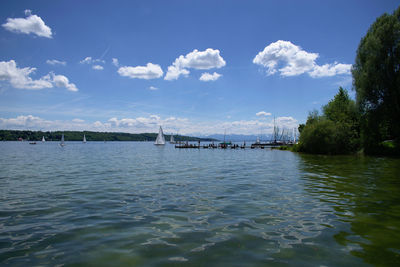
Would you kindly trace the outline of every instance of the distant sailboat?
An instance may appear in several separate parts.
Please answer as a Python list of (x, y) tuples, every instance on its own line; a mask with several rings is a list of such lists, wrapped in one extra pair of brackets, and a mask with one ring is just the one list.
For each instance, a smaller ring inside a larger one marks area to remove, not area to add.
[(60, 146), (64, 147), (62, 146), (65, 146), (64, 138), (64, 134), (62, 134), (60, 145)]
[(154, 144), (157, 145), (165, 145), (165, 138), (163, 134), (163, 132), (161, 126), (160, 126), (158, 135), (157, 136), (156, 140)]
[(83, 142), (84, 143), (86, 143), (86, 138), (84, 133)]
[(170, 140), (170, 144), (175, 144), (176, 143), (174, 139), (173, 134), (171, 134)]
[(43, 135), (42, 140), (42, 142), (45, 142), (45, 139)]

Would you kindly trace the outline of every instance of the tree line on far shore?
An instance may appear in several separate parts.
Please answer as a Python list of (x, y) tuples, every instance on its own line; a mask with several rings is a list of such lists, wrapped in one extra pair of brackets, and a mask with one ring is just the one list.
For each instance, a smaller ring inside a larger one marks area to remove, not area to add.
[(346, 154), (360, 152), (373, 155), (383, 155), (400, 156), (400, 6), (392, 15), (385, 14), (378, 18), (371, 26), (366, 35), (361, 41), (358, 48), (355, 63), (352, 68), (353, 84), (353, 89), (356, 93), (356, 101), (352, 100), (345, 89), (341, 88), (335, 97), (326, 105), (322, 107), (322, 114), (315, 110), (310, 113), (306, 123), (299, 126), (300, 137), (299, 142), (293, 149), (297, 151), (318, 154)]
[[(15, 141), (19, 140), (34, 141), (40, 141), (44, 135), (45, 141), (60, 141), (63, 133), (66, 141), (82, 141), (84, 134), (87, 141), (153, 141), (157, 138), (157, 133), (149, 133), (133, 134), (129, 133), (107, 132), (78, 131), (44, 131), (12, 130), (0, 130), (0, 140), (5, 141)], [(174, 135), (174, 141), (216, 141), (215, 139), (194, 137), (178, 135)], [(170, 135), (165, 135), (166, 140), (170, 140)]]

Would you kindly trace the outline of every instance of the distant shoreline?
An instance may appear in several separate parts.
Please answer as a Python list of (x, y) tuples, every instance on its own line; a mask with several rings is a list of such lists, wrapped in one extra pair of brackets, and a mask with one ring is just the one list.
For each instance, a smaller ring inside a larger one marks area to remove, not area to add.
[[(41, 141), (43, 136), (46, 141), (57, 141), (61, 140), (61, 136), (63, 133), (65, 137), (65, 141), (83, 141), (83, 135), (85, 135), (87, 141), (155, 141), (158, 133), (141, 133), (137, 134), (117, 132), (106, 132), (84, 131), (41, 131), (19, 130), (0, 130), (0, 141)], [(179, 135), (173, 135), (175, 141), (204, 141), (202, 142), (218, 141), (217, 139), (211, 138), (202, 138), (189, 136)], [(171, 135), (164, 135), (166, 140), (169, 140)]]

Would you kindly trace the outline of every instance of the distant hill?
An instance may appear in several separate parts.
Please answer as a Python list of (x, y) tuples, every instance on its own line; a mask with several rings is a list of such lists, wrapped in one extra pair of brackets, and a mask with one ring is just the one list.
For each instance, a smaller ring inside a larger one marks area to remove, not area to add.
[[(158, 133), (144, 133), (136, 134), (116, 132), (104, 132), (82, 131), (48, 131), (44, 132), (40, 131), (16, 130), (0, 130), (0, 141), (16, 141), (20, 138), (24, 140), (31, 141), (40, 141), (44, 135), (46, 141), (58, 141), (61, 139), (61, 135), (64, 133), (65, 141), (82, 141), (84, 133), (87, 141), (155, 141)], [(216, 141), (218, 140), (209, 137), (203, 138), (179, 135), (174, 135), (175, 141)], [(170, 139), (170, 135), (165, 135), (165, 139), (168, 140)]]

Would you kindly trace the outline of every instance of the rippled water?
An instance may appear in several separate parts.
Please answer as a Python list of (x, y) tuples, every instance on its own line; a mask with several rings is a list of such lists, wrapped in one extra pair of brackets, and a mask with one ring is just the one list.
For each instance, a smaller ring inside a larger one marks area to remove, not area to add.
[(104, 266), (114, 265), (135, 266), (139, 265), (158, 266), (194, 265), (199, 266), (274, 266), (297, 265), (311, 266), (400, 265), (400, 160), (392, 159), (346, 156), (336, 157), (312, 156), (273, 150), (249, 150), (175, 149), (170, 144), (159, 148), (149, 143), (123, 142), (89, 142), (85, 144), (70, 142), (63, 149), (55, 141), (30, 145), (26, 142), (1, 142), (0, 147), (0, 265), (26, 266), (37, 265), (81, 265)]

